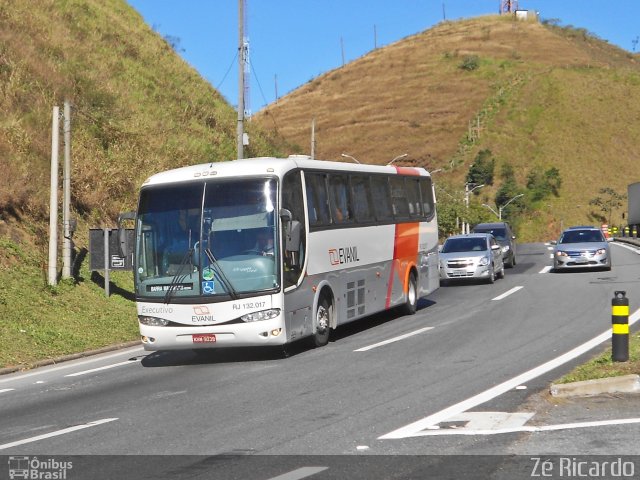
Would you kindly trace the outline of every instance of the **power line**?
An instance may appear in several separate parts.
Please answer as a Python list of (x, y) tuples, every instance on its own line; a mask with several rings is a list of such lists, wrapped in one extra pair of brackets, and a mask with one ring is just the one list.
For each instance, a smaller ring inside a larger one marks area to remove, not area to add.
[(216, 87), (217, 90), (219, 90), (221, 86), (224, 82), (230, 72), (236, 61), (238, 56), (238, 52), (236, 50), (236, 53), (229, 67), (224, 76), (220, 82)]

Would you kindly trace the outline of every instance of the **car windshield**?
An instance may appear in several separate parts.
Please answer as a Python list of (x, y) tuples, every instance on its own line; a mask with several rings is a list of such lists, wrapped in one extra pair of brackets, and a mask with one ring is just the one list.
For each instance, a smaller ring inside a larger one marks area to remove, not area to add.
[(271, 290), (279, 287), (276, 217), (275, 213), (277, 186), (276, 179), (227, 180), (147, 187), (141, 193), (138, 213), (135, 278), (137, 295), (141, 297), (159, 297), (168, 302), (175, 298), (203, 295), (222, 299), (235, 298), (238, 294)]
[(451, 238), (446, 240), (444, 244), (441, 252), (444, 253), (466, 252), (479, 251), (487, 251), (487, 244), (486, 239), (478, 237), (472, 237), (470, 238)]
[(558, 243), (562, 244), (575, 243), (585, 243), (606, 242), (602, 234), (599, 230), (570, 230), (563, 233)]
[(498, 241), (501, 241), (506, 240), (507, 235), (506, 233), (506, 229), (504, 228), (481, 228), (479, 229), (474, 229), (475, 234), (476, 233), (489, 233), (493, 235)]

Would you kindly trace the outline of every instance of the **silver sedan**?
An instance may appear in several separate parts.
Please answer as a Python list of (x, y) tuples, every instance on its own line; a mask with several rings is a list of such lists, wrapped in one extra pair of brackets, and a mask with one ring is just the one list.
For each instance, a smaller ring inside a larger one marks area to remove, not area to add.
[(611, 270), (611, 258), (610, 247), (601, 230), (593, 227), (573, 227), (564, 231), (557, 242), (551, 242), (555, 245), (553, 259), (553, 266), (555, 271), (573, 269), (596, 268), (607, 270)]
[(474, 234), (450, 236), (444, 243), (439, 255), (440, 261), (440, 275), (441, 283), (456, 279), (485, 279), (490, 283), (494, 283), (495, 279), (504, 277), (504, 264), (502, 248), (491, 234), (481, 233)]

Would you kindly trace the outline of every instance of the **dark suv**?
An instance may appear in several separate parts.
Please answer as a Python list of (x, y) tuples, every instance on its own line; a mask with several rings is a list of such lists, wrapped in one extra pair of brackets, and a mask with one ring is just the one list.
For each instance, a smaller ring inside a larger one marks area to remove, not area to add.
[(495, 223), (483, 223), (476, 225), (473, 229), (473, 233), (491, 233), (502, 247), (504, 259), (504, 263), (507, 268), (511, 268), (516, 265), (516, 249), (515, 236), (511, 230), (510, 226), (505, 222), (497, 222)]

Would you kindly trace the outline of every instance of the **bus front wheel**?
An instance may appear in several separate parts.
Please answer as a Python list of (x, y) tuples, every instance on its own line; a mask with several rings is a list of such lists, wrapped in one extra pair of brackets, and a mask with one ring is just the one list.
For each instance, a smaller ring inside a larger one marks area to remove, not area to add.
[(316, 312), (315, 319), (315, 331), (313, 336), (314, 346), (319, 347), (325, 346), (328, 343), (329, 339), (331, 320), (331, 307), (329, 302), (326, 297), (322, 297), (319, 302)]

